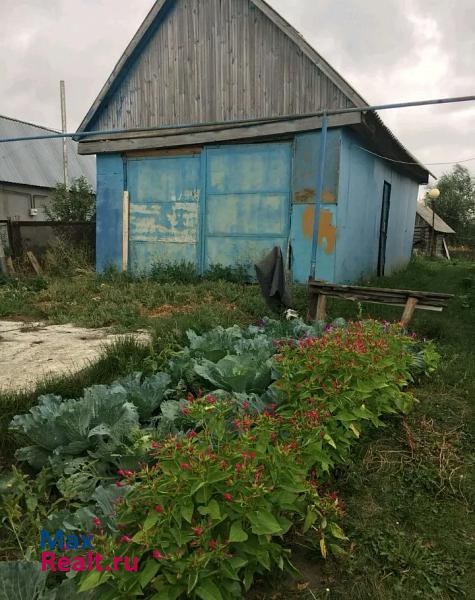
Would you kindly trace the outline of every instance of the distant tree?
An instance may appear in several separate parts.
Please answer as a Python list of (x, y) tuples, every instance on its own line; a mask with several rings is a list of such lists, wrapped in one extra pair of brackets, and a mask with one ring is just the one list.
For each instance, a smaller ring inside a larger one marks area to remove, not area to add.
[[(475, 225), (475, 180), (471, 175), (468, 169), (457, 163), (451, 172), (441, 176), (437, 182), (437, 186), (440, 191), (440, 197), (435, 201), (434, 206), (435, 212), (442, 217), (445, 222), (454, 229), (459, 239), (463, 238)], [(427, 204), (431, 205), (430, 200)]]
[(50, 220), (66, 222), (83, 221), (91, 221), (95, 219), (95, 196), (93, 188), (85, 177), (81, 177), (73, 179), (69, 187), (62, 183), (58, 183), (54, 191), (52, 199), (45, 209), (47, 215)]

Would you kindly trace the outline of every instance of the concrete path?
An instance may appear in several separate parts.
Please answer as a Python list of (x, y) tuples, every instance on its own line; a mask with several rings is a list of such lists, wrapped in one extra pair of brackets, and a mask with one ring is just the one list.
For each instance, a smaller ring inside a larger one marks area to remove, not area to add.
[[(47, 326), (41, 323), (29, 323), (10, 321), (0, 321), (0, 391), (25, 389), (31, 387), (47, 375), (58, 375), (79, 370), (98, 358), (104, 346), (118, 339), (130, 336), (113, 334), (107, 329), (88, 329), (78, 328), (71, 325), (55, 325)], [(149, 342), (149, 337), (146, 332), (132, 334), (140, 341)]]

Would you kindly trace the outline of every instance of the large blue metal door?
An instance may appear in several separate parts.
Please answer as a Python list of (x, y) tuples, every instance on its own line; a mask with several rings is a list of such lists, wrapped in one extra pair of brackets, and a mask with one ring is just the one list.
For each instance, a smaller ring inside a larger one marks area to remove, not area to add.
[(289, 230), (289, 213), (291, 170), (291, 143), (286, 143), (248, 144), (223, 146), (208, 148), (206, 155), (206, 199), (203, 222), (204, 232), (204, 243), (202, 249), (202, 259), (205, 270), (214, 264), (230, 265), (241, 264), (252, 264), (275, 246), (280, 246), (285, 257), (287, 249)]
[(201, 161), (200, 154), (154, 158), (138, 158), (127, 161), (127, 185), (129, 192), (130, 209), (129, 224), (129, 265), (132, 272), (147, 272), (155, 262), (175, 262), (183, 260), (199, 265), (198, 248), (198, 235)]

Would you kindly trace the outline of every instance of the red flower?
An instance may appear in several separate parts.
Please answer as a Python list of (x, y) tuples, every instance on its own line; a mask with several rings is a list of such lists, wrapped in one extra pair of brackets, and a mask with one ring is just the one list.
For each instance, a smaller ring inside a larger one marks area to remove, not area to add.
[(248, 410), (250, 405), (248, 401), (246, 400), (244, 401), (242, 406), (244, 410)]
[(183, 408), (181, 411), (183, 415), (186, 415), (190, 414), (190, 409), (186, 408)]
[(256, 453), (253, 451), (252, 450), (249, 454), (249, 458), (252, 460), (256, 457)]
[(153, 558), (156, 560), (162, 560), (166, 557), (158, 550), (154, 550), (153, 553)]
[(193, 528), (193, 530), (196, 536), (201, 536), (203, 532), (203, 528), (199, 527), (195, 527), (197, 528)]
[(233, 496), (229, 493), (224, 493), (223, 496), (224, 500), (230, 502), (233, 500)]
[(216, 402), (216, 398), (212, 395), (208, 395), (206, 399), (207, 399), (207, 402), (211, 404), (215, 404)]
[(160, 444), (158, 442), (154, 441), (153, 443), (152, 441), (151, 447), (152, 449), (156, 449), (160, 448)]
[(125, 473), (124, 472), (122, 469), (120, 469), (117, 471), (117, 475), (122, 476), (124, 476)]
[(132, 540), (129, 536), (125, 535), (120, 538), (121, 543), (122, 542), (128, 543), (132, 542)]
[(159, 504), (155, 506), (155, 510), (159, 513), (162, 513), (163, 511), (163, 507)]
[(193, 430), (188, 433), (188, 436), (190, 439), (196, 437), (198, 435), (196, 431)]
[(122, 482), (118, 481), (115, 484), (116, 487), (123, 487), (124, 484)]
[(101, 526), (101, 522), (99, 518), (97, 517), (96, 516), (93, 520), (93, 522), (96, 527), (100, 527)]
[(213, 539), (211, 539), (209, 543), (209, 547), (211, 551), (214, 551), (216, 547), (217, 543), (217, 541)]
[(181, 463), (180, 466), (182, 469), (191, 470), (191, 468), (189, 464), (187, 463)]
[(178, 450), (182, 449), (182, 444), (178, 443), (176, 445), (176, 449)]
[(235, 468), (238, 473), (241, 472), (242, 468), (242, 464), (238, 463), (235, 466)]

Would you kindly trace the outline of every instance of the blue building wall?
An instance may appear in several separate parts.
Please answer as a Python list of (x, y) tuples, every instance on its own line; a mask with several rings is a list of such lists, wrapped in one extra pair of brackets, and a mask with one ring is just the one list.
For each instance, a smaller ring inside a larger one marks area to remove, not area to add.
[[(205, 147), (201, 153), (186, 157), (136, 158), (125, 163), (119, 154), (97, 155), (97, 268), (100, 272), (108, 265), (122, 266), (122, 192), (128, 186), (130, 197), (129, 266), (134, 272), (147, 270), (155, 260), (194, 260), (200, 270), (216, 263), (227, 265), (254, 261), (275, 245), (280, 245), (287, 260), (291, 248), (291, 265), (294, 281), (307, 282), (310, 267), (316, 184), (320, 145), (320, 131), (296, 135), (293, 142), (212, 146)], [(390, 164), (362, 150), (362, 143), (354, 133), (344, 129), (331, 129), (329, 133), (319, 226), (317, 261), (317, 278), (332, 282), (353, 282), (375, 273), (377, 268), (382, 200), (384, 180), (392, 185), (386, 252), (386, 274), (405, 265), (410, 259), (415, 218), (418, 184), (393, 169)]]
[(402, 267), (410, 260), (416, 212), (416, 201), (418, 193), (418, 183), (392, 168), (390, 163), (364, 151), (361, 147), (363, 144), (353, 132), (343, 130), (341, 140), (341, 153), (339, 187), (340, 191), (337, 217), (338, 227), (338, 238), (336, 256), (335, 282), (354, 282), (377, 272), (382, 203), (384, 180), (391, 184), (391, 192), (386, 251), (386, 260), (385, 275)]
[(122, 256), (123, 204), (122, 200), (125, 187), (124, 178), (124, 165), (121, 155), (114, 153), (110, 154), (98, 154), (96, 167), (97, 177), (96, 206), (96, 268), (100, 272), (110, 265), (122, 269)]

